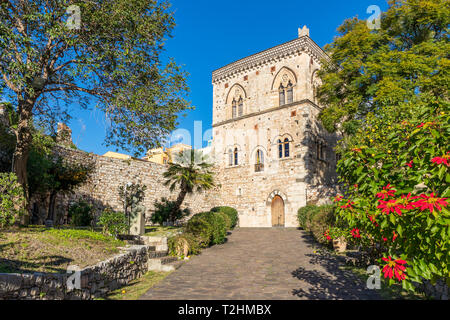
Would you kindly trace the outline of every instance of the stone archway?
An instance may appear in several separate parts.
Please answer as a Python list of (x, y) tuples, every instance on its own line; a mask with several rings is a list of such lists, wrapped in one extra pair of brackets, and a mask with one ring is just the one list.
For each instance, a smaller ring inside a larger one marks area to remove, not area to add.
[(283, 199), (278, 195), (276, 195), (272, 200), (271, 207), (272, 227), (284, 227), (285, 225), (285, 207)]

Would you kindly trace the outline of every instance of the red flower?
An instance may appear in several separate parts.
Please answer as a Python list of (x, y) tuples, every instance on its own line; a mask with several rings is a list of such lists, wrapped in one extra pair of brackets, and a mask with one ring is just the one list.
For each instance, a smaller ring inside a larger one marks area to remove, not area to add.
[(335, 197), (334, 202), (339, 202), (343, 200), (344, 199), (343, 196), (339, 195)]
[(370, 221), (376, 226), (378, 227), (379, 226), (377, 222), (376, 221), (375, 217), (370, 215), (368, 216)]
[(395, 232), (394, 230), (393, 232), (393, 237), (392, 242), (396, 241), (395, 240), (398, 236)]
[(352, 205), (356, 204), (355, 203), (349, 200), (348, 201), (346, 205), (342, 205), (341, 208), (345, 209), (350, 208), (348, 209), (353, 209), (352, 206)]
[(395, 194), (396, 190), (390, 190), (394, 187), (389, 184), (385, 187), (383, 187), (383, 190), (379, 193), (377, 193), (377, 197), (384, 200), (384, 199), (388, 197), (396, 195)]
[(421, 124), (416, 127), (418, 128), (422, 128), (425, 124), (426, 123), (421, 123)]
[(332, 240), (332, 239), (329, 234), (329, 230), (327, 230), (324, 234), (324, 235), (328, 241)]
[(450, 152), (448, 152), (447, 155), (443, 155), (442, 157), (436, 157), (431, 160), (434, 163), (440, 165), (440, 164), (444, 164), (448, 167), (450, 167), (449, 158), (450, 160)]
[(395, 274), (395, 276), (399, 282), (403, 281), (406, 277), (405, 273), (403, 272), (406, 270), (406, 266), (403, 266), (407, 263), (405, 262), (407, 261), (399, 259), (393, 260), (390, 256), (387, 258), (382, 258), (383, 261), (387, 262), (387, 263), (382, 270), (385, 278), (389, 278), (390, 280)]
[(358, 188), (358, 184), (354, 184), (354, 188), (357, 189)]
[(401, 203), (401, 209), (412, 210), (414, 209), (414, 203), (413, 203), (409, 201), (414, 200), (418, 198), (419, 197), (412, 197), (410, 192), (407, 196), (403, 195), (401, 196), (401, 200), (398, 200), (398, 203)]
[(394, 213), (395, 212), (399, 215), (401, 216), (402, 214), (401, 209), (403, 209), (403, 205), (399, 204), (397, 200), (389, 200), (387, 201), (379, 200), (380, 205), (376, 207), (383, 210), (381, 211), (388, 215), (392, 212)]
[(433, 212), (436, 207), (437, 211), (441, 211), (442, 207), (446, 207), (447, 205), (446, 198), (438, 198), (433, 192), (429, 197), (424, 194), (423, 194), (416, 198), (421, 199), (416, 202), (412, 203), (412, 205), (418, 208), (422, 211), (429, 209), (431, 214)]
[(386, 242), (387, 240), (387, 238), (386, 237), (382, 237), (383, 241)]
[(351, 233), (354, 238), (361, 238), (360, 234), (360, 230), (359, 229), (355, 229), (355, 228), (351, 230)]
[(409, 161), (411, 162), (406, 163), (406, 167), (407, 166), (411, 168), (413, 167), (413, 160)]

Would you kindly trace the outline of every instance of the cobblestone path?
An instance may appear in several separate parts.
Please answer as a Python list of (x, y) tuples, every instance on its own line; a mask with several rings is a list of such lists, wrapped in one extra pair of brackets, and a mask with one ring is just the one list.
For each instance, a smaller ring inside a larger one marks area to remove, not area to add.
[(228, 237), (227, 243), (203, 250), (202, 254), (194, 257), (143, 295), (140, 299), (177, 300), (254, 300), (319, 299), (381, 299), (375, 291), (366, 289), (365, 283), (349, 271), (344, 271), (338, 268), (344, 263), (337, 257), (330, 254), (319, 252), (314, 253), (317, 247), (313, 240), (303, 231), (292, 228), (285, 229), (281, 228), (242, 228), (234, 230)]

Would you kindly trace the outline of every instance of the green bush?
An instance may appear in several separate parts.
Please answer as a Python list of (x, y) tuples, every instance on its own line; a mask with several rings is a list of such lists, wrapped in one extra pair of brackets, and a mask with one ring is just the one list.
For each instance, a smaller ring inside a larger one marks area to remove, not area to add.
[(92, 206), (88, 204), (88, 203), (84, 201), (80, 201), (80, 202), (72, 204), (69, 208), (68, 213), (68, 215), (72, 225), (77, 226), (90, 226), (93, 219), (92, 210)]
[(227, 230), (231, 230), (232, 228), (232, 221), (231, 219), (226, 213), (222, 212), (217, 212), (215, 213), (221, 215), (224, 220), (225, 224), (226, 231)]
[(168, 239), (168, 246), (169, 254), (173, 256), (184, 257), (188, 256), (192, 254), (193, 255), (200, 253), (201, 246), (197, 238), (193, 235), (189, 233), (184, 233), (179, 235), (172, 237)]
[(226, 214), (231, 220), (231, 228), (229, 229), (234, 229), (236, 226), (238, 222), (238, 214), (237, 210), (231, 207), (223, 206), (219, 207), (216, 207), (212, 209), (211, 208), (211, 212), (221, 212)]
[(155, 200), (155, 211), (151, 217), (150, 220), (155, 224), (163, 225), (164, 222), (171, 222), (173, 223), (181, 219), (186, 216), (190, 215), (190, 210), (186, 208), (186, 209), (182, 210), (179, 208), (173, 215), (172, 212), (173, 209), (176, 205), (176, 201), (170, 201), (166, 198), (162, 198), (160, 202)]
[(105, 209), (101, 215), (99, 219), (99, 225), (103, 227), (103, 233), (112, 235), (117, 238), (118, 235), (126, 233), (128, 230), (128, 226), (126, 216), (121, 212), (115, 212), (110, 209)]
[(185, 233), (189, 233), (196, 237), (201, 247), (208, 247), (211, 243), (212, 239), (213, 229), (209, 221), (203, 215), (197, 214), (190, 219), (187, 223), (185, 229)]
[(334, 215), (335, 207), (332, 205), (317, 206), (311, 205), (307, 206), (299, 209), (297, 218), (300, 226), (302, 228), (306, 231), (311, 232), (316, 239), (320, 242), (323, 242), (324, 238), (323, 236), (326, 231), (330, 229), (334, 225), (335, 219), (335, 213)]
[(0, 228), (4, 228), (13, 225), (25, 212), (25, 200), (22, 187), (20, 185), (17, 180), (17, 177), (12, 173), (0, 173)]
[(213, 245), (217, 244), (221, 244), (225, 242), (225, 240), (227, 232), (226, 223), (224, 218), (221, 213), (213, 212), (208, 212), (204, 213), (199, 214), (202, 216), (208, 221), (212, 228), (212, 233), (211, 244)]

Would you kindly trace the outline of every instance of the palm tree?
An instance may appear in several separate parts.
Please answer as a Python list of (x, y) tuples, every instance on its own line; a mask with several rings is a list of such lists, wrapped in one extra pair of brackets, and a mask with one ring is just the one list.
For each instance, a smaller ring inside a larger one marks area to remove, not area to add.
[(181, 206), (187, 194), (191, 194), (195, 191), (199, 192), (205, 190), (215, 187), (213, 173), (209, 170), (212, 166), (212, 164), (208, 163), (207, 158), (202, 152), (194, 150), (187, 150), (179, 153), (176, 158), (175, 162), (169, 163), (169, 167), (163, 175), (166, 179), (165, 186), (170, 186), (170, 191), (172, 192), (179, 186), (180, 191), (170, 216), (174, 216)]

